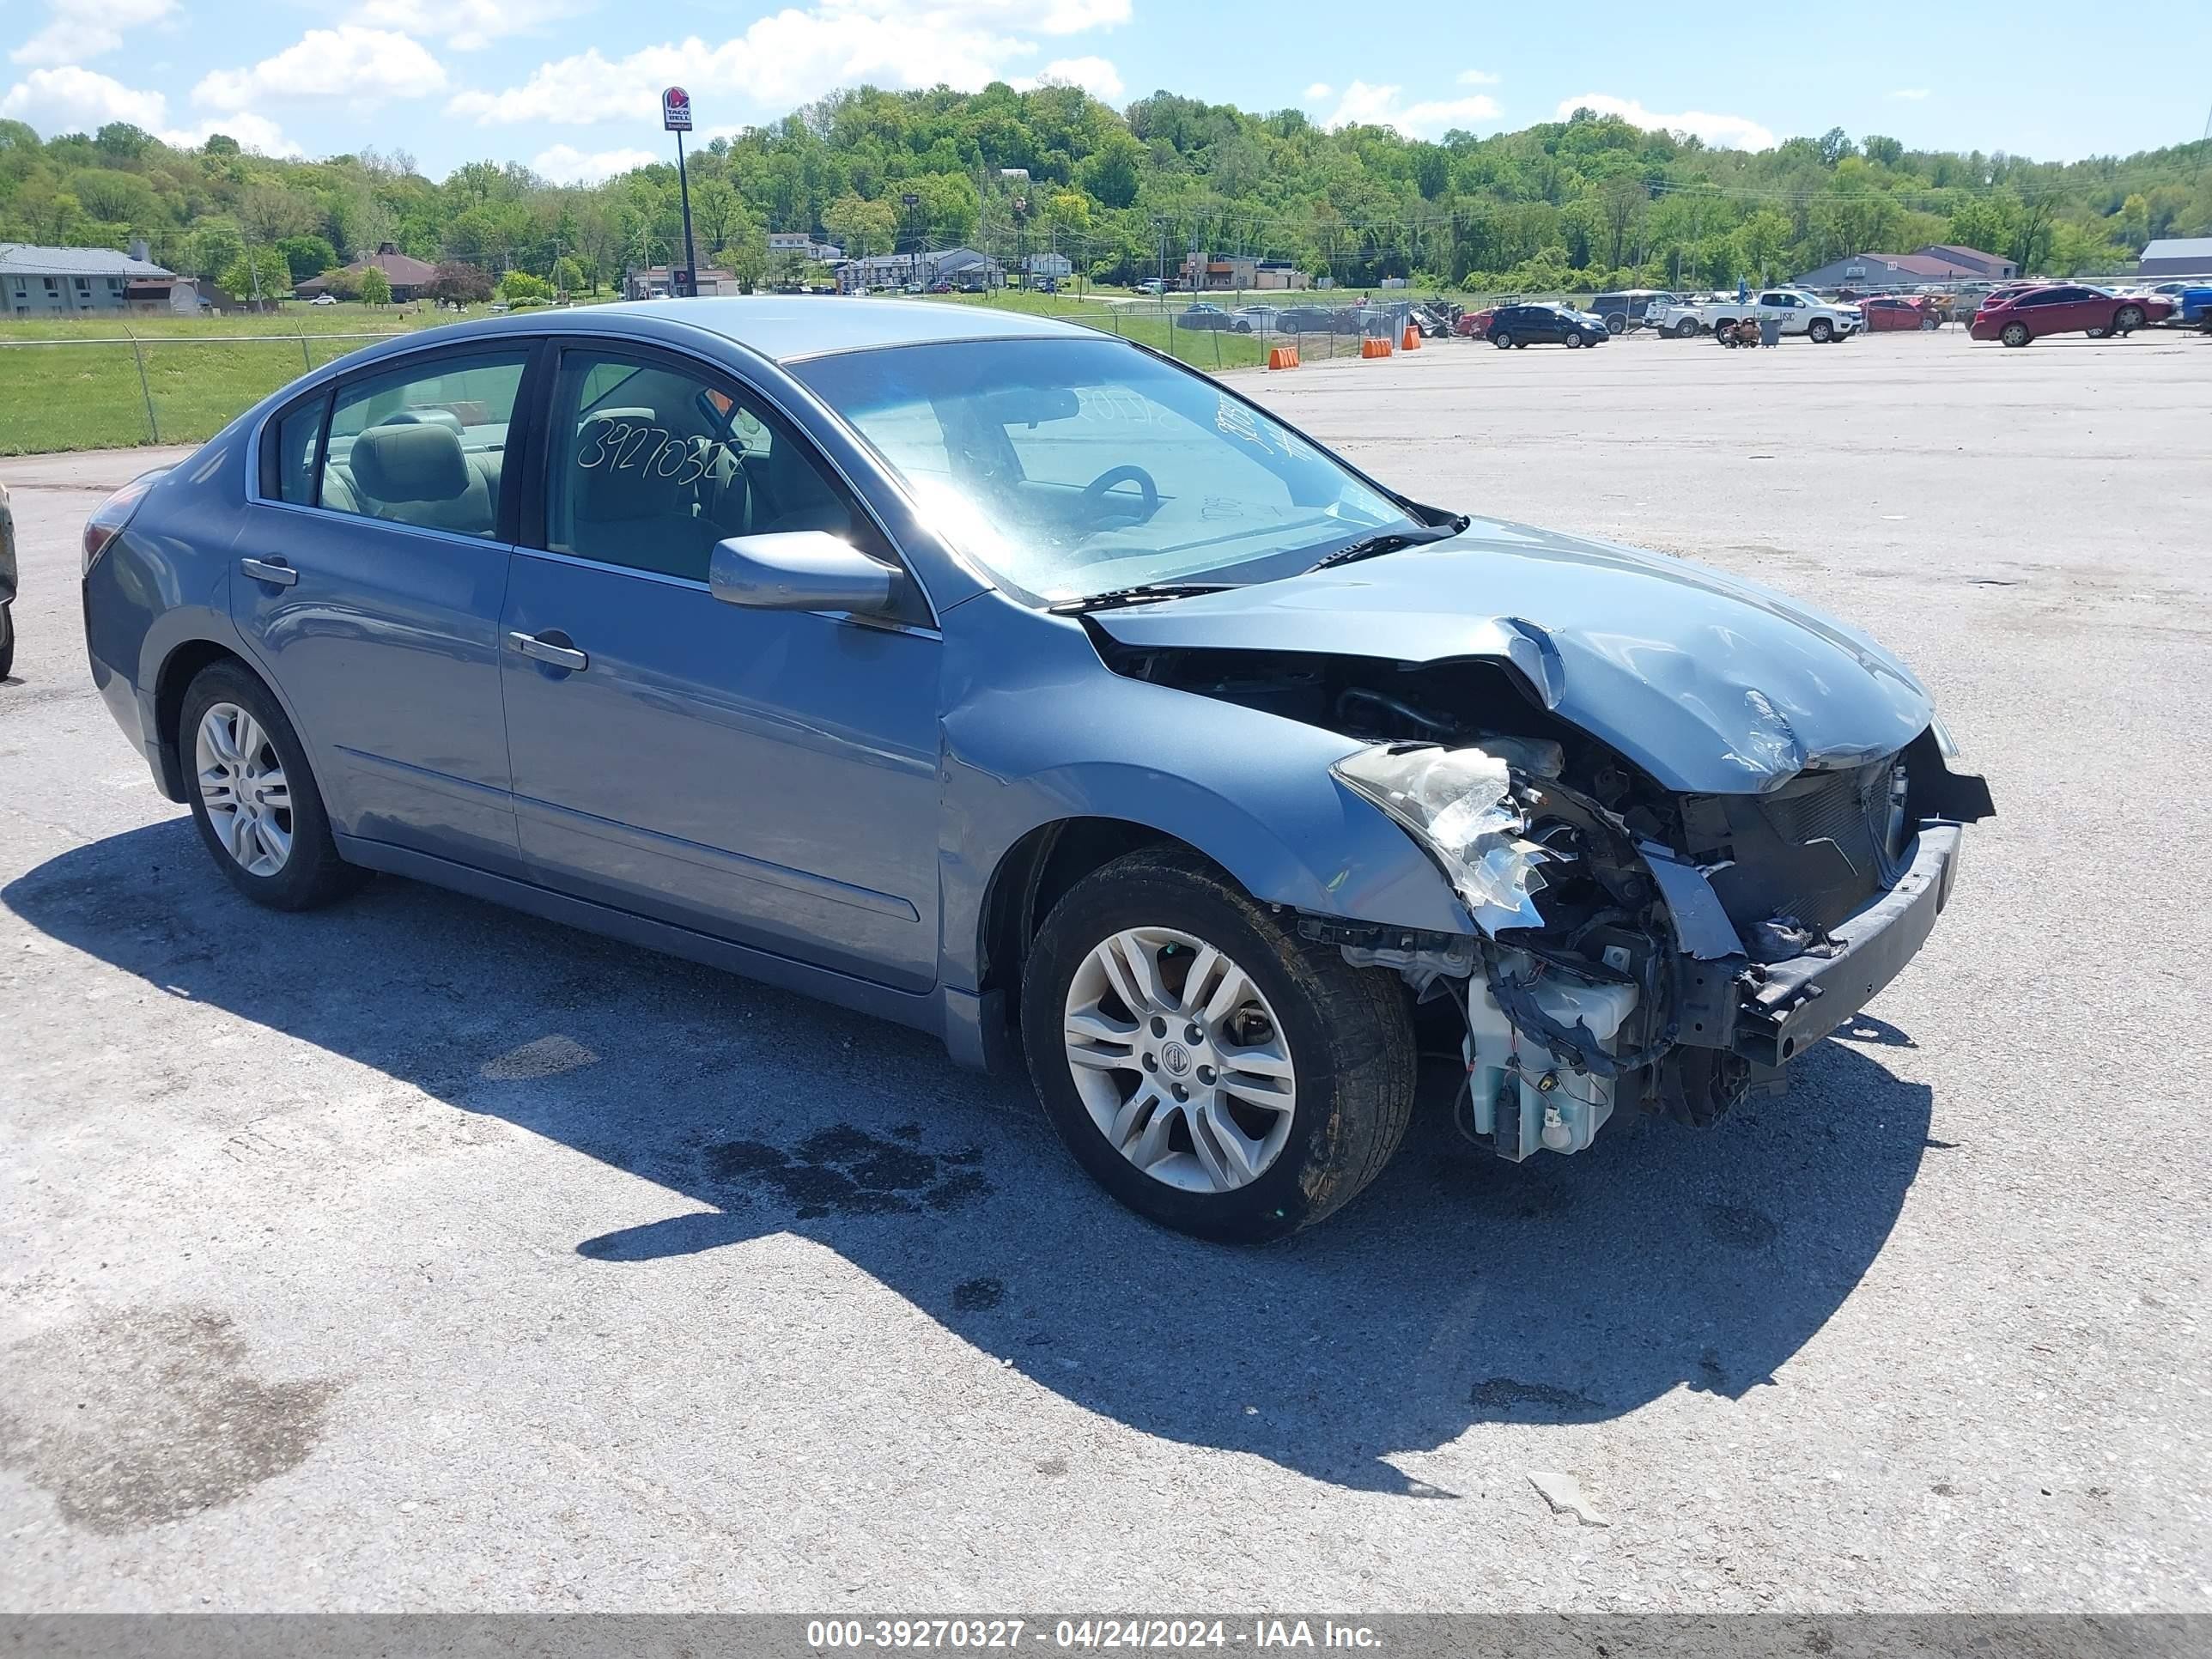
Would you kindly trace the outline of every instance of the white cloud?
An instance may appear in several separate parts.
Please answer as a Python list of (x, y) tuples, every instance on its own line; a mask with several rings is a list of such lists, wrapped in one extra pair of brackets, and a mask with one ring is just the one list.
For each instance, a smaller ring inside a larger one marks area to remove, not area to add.
[(617, 149), (587, 154), (566, 144), (558, 144), (538, 155), (530, 164), (532, 171), (554, 182), (567, 184), (596, 184), (620, 173), (670, 158), (645, 149)]
[(1309, 85), (1303, 94), (1304, 102), (1316, 102), (1328, 100), (1333, 94), (1333, 88), (1327, 82), (1317, 82)]
[(9, 54), (12, 62), (59, 66), (77, 64), (118, 49), (123, 44), (124, 31), (165, 19), (177, 12), (177, 0), (112, 0), (88, 10), (65, 4), (64, 0), (48, 0), (55, 18), (46, 28)]
[[(615, 120), (656, 122), (660, 90), (672, 83), (685, 86), (705, 115), (720, 115), (714, 103), (789, 107), (839, 87), (868, 82), (898, 88), (923, 88), (940, 84), (972, 90), (996, 79), (1013, 82), (1042, 52), (1032, 34), (1058, 36), (1114, 27), (1130, 17), (1130, 0), (817, 0), (809, 9), (793, 6), (757, 19), (741, 34), (715, 45), (695, 36), (610, 58), (596, 47), (539, 65), (525, 82), (500, 90), (469, 89), (453, 97), (447, 112), (485, 125), (535, 122), (574, 125)], [(1106, 98), (1120, 95), (1121, 77), (1104, 58), (1085, 56), (1054, 59), (1021, 84), (1065, 79)]]
[(1462, 70), (1455, 78), (1458, 83), (1463, 85), (1495, 85), (1499, 83), (1502, 78), (1498, 74), (1475, 69)]
[(166, 120), (167, 103), (161, 93), (133, 89), (106, 76), (74, 65), (34, 70), (0, 97), (0, 118), (21, 119), (48, 137), (71, 131), (90, 132), (110, 122), (127, 122), (152, 131)]
[(285, 137), (275, 122), (265, 117), (250, 112), (234, 112), (204, 118), (185, 128), (161, 130), (157, 135), (163, 142), (179, 149), (195, 149), (203, 146), (210, 137), (219, 132), (235, 140), (245, 150), (274, 157), (298, 158), (305, 154), (301, 145)]
[(361, 21), (414, 35), (444, 40), (459, 51), (476, 51), (507, 37), (540, 33), (546, 26), (591, 9), (594, 0), (363, 0), (356, 13)]
[(1886, 95), (1890, 100), (1919, 101), (1929, 97), (1929, 89), (1925, 88), (1893, 89)]
[(1055, 60), (1048, 64), (1036, 77), (1011, 82), (1019, 89), (1027, 90), (1041, 85), (1055, 84), (1078, 87), (1100, 100), (1109, 102), (1121, 96), (1125, 84), (1113, 63), (1098, 56), (1088, 57)]
[(1346, 88), (1336, 110), (1322, 124), (1332, 130), (1352, 125), (1389, 125), (1410, 137), (1433, 137), (1449, 129), (1497, 118), (1502, 112), (1494, 99), (1480, 94), (1454, 100), (1402, 104), (1401, 87), (1395, 85), (1371, 86), (1356, 79)]
[(356, 107), (368, 107), (388, 100), (419, 97), (446, 89), (447, 80), (444, 67), (424, 46), (406, 34), (347, 24), (333, 29), (313, 29), (290, 47), (246, 69), (211, 72), (193, 88), (192, 100), (204, 106), (236, 111), (280, 100), (344, 100)]
[(1642, 129), (1690, 133), (1711, 147), (1759, 150), (1774, 148), (1778, 141), (1771, 131), (1746, 117), (1692, 110), (1674, 113), (1654, 112), (1636, 101), (1602, 94), (1591, 93), (1559, 100), (1556, 118), (1565, 121), (1578, 108), (1587, 108), (1601, 114), (1614, 115)]

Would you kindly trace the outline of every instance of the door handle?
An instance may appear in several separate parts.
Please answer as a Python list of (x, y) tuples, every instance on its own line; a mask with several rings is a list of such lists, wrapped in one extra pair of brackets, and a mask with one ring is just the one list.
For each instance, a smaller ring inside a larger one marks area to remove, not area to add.
[(240, 559), (240, 568), (244, 574), (256, 580), (285, 586), (295, 585), (299, 579), (299, 573), (282, 559), (265, 560), (251, 557)]
[(521, 653), (539, 661), (571, 672), (582, 672), (589, 666), (589, 658), (584, 651), (538, 636), (514, 630), (508, 635), (509, 644)]

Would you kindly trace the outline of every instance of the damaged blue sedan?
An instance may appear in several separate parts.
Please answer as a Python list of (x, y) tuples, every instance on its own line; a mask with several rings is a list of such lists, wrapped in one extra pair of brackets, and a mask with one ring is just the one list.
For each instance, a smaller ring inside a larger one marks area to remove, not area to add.
[(1074, 1158), (1133, 1210), (1195, 1235), (1258, 1241), (1320, 1221), (1373, 1181), (1406, 1133), (1424, 1048), (1464, 1060), (1458, 1127), (1508, 1161), (1584, 1150), (1618, 1109), (1709, 1124), (1864, 1006), (1920, 949), (1952, 890), (1964, 826), (1992, 810), (1910, 671), (1863, 636), (1770, 592), (1697, 566), (1407, 500), (1226, 387), (1135, 345), (1042, 319), (909, 301), (705, 299), (499, 319), (415, 334), (341, 359), (270, 398), (184, 462), (103, 504), (86, 529), (82, 584), (93, 675), (109, 708), (240, 892), (282, 910), (335, 901), (375, 871), (437, 884), (936, 1031), (963, 1063), (1024, 1066)]

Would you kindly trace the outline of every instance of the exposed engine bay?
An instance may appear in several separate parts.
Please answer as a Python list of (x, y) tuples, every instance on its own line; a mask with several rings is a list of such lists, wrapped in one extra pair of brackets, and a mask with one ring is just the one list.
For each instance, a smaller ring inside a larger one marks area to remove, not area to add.
[[(1449, 878), (1476, 926), (1471, 935), (1434, 934), (1302, 915), (1301, 933), (1340, 948), (1353, 964), (1401, 973), (1425, 1009), (1445, 1003), (1457, 1014), (1468, 1079), (1456, 1107), (1461, 1131), (1508, 1159), (1584, 1150), (1617, 1108), (1631, 1105), (1699, 1126), (1714, 1122), (1853, 1012), (1917, 947), (1946, 894), (1957, 825), (1991, 815), (1984, 781), (1949, 769), (1947, 740), (1935, 725), (1895, 754), (1824, 757), (1741, 795), (1671, 793), (1598, 739), (1550, 713), (1510, 665), (1486, 658), (1410, 665), (1348, 656), (1200, 648), (1135, 648), (1093, 635), (1115, 672), (1316, 726), (1371, 745), (1334, 767), (1337, 779), (1400, 822)], [(1911, 938), (1884, 948), (1876, 935), (1894, 926)]]

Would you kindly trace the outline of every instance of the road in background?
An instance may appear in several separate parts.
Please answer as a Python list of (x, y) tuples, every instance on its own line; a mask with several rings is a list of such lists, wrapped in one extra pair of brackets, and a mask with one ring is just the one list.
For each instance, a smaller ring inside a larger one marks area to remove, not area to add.
[[(2196, 925), (2212, 906), (2202, 757), (2212, 690), (2212, 584), (2202, 560), (2212, 342), (2158, 337), (1975, 348), (1949, 332), (1746, 354), (1635, 337), (1583, 353), (1455, 343), (1238, 382), (1419, 498), (1688, 553), (1813, 599), (1902, 651), (1994, 786), (2001, 817), (1971, 834), (1956, 898), (1927, 951), (1847, 1033), (1806, 1058), (1786, 1098), (1752, 1104), (1710, 1133), (1617, 1119), (1586, 1156), (1498, 1165), (1426, 1121), (1376, 1188), (1320, 1230), (1267, 1251), (1222, 1250), (1149, 1229), (1103, 1198), (1061, 1152), (1018, 1085), (959, 1073), (923, 1037), (398, 880), (312, 916), (271, 915), (234, 896), (96, 701), (82, 665), (75, 526), (145, 453), (1, 464), (25, 538), (19, 672), (0, 706), (0, 1603), (9, 1608), (798, 1607), (823, 1610), (1443, 1608), (2203, 1608), (2212, 1597), (2204, 1233), (2207, 981)], [(1573, 1472), (1611, 1527), (1552, 1513), (1529, 1474)]]

